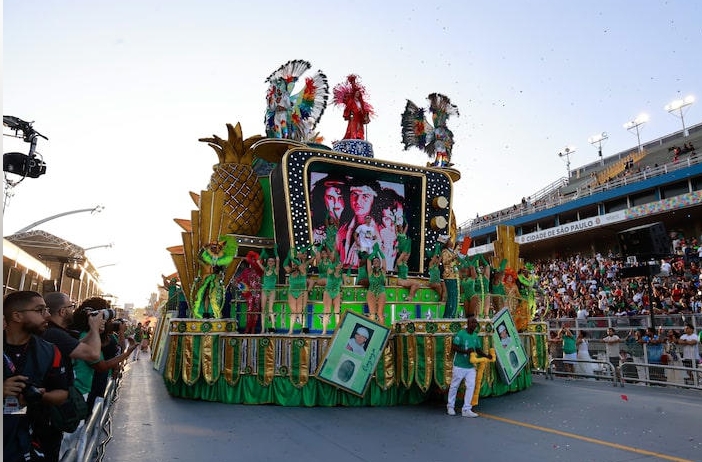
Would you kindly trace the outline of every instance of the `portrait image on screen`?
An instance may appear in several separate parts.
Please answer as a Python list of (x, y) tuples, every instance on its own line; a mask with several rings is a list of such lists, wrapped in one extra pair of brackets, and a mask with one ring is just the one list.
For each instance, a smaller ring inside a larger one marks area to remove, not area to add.
[(323, 171), (324, 165), (320, 165), (320, 171), (315, 171), (315, 163), (309, 170), (309, 185), (310, 223), (312, 242), (316, 245), (326, 245), (330, 250), (334, 250), (346, 268), (358, 269), (360, 251), (371, 252), (376, 242), (385, 256), (387, 269), (393, 271), (397, 254), (397, 234), (407, 229), (408, 236), (412, 233), (418, 234), (418, 222), (421, 203), (413, 204), (407, 200), (408, 192), (419, 188), (417, 184), (413, 185), (399, 175), (383, 175), (358, 169), (344, 169), (342, 174), (337, 171)]

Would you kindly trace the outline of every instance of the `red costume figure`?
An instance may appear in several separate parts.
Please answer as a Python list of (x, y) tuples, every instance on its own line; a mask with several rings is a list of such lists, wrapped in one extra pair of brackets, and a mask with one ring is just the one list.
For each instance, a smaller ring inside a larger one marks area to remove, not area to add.
[(333, 90), (333, 103), (336, 105), (344, 105), (343, 118), (348, 121), (347, 129), (343, 139), (356, 139), (365, 140), (365, 136), (364, 125), (370, 123), (370, 116), (375, 114), (372, 107), (366, 100), (366, 88), (358, 82), (358, 76), (352, 74), (347, 77), (347, 81), (336, 85)]
[(255, 251), (249, 251), (246, 256), (246, 262), (248, 266), (242, 272), (236, 279), (237, 285), (247, 303), (247, 310), (246, 325), (244, 333), (249, 334), (254, 334), (257, 326), (260, 314), (261, 284), (262, 271), (257, 263), (259, 256)]

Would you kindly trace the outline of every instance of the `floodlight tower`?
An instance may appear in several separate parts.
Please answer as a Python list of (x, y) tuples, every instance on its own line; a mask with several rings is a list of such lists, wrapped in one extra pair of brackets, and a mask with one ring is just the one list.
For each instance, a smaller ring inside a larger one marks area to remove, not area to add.
[(630, 131), (635, 128), (637, 137), (638, 145), (638, 152), (641, 153), (642, 149), (640, 138), (640, 131), (639, 127), (649, 121), (649, 116), (643, 113), (639, 115), (634, 119), (624, 124), (624, 128)]
[(598, 152), (600, 160), (600, 165), (604, 165), (603, 155), (602, 148), (602, 142), (608, 139), (608, 135), (606, 132), (602, 132), (599, 134), (593, 135), (588, 138), (588, 142), (594, 146), (597, 145), (598, 149)]
[(682, 122), (682, 129), (683, 137), (689, 136), (689, 134), (685, 126), (683, 111), (683, 109), (687, 108), (693, 104), (695, 100), (695, 96), (689, 95), (681, 99), (675, 100), (665, 106), (664, 109), (668, 112), (672, 114), (677, 116), (678, 114)]
[(571, 172), (570, 167), (570, 156), (574, 154), (576, 152), (576, 148), (573, 146), (566, 146), (563, 150), (558, 153), (558, 156), (562, 158), (564, 157), (566, 158), (567, 170), (567, 177), (569, 181), (570, 179)]

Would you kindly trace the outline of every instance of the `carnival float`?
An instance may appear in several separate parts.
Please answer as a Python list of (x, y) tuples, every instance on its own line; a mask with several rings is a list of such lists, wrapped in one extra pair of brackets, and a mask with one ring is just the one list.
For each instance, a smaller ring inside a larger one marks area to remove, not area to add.
[[(496, 351), (491, 360), (477, 359), (479, 378), (473, 399), (523, 390), (531, 385), (532, 371), (547, 368), (545, 326), (533, 322), (533, 279), (520, 258), (511, 228), (500, 228), (493, 255), (469, 255), (469, 237), (459, 238), (453, 211), (453, 183), (460, 180), (460, 172), (452, 167), (453, 135), (446, 122), (459, 111), (446, 95), (430, 93), (426, 110), (408, 100), (400, 121), (404, 149), (421, 148), (431, 160), (424, 166), (385, 161), (365, 138), (365, 128), (375, 114), (359, 75), (350, 75), (331, 89), (322, 71), (306, 76), (312, 65), (306, 61), (293, 59), (267, 77), (265, 135), (244, 136), (241, 124), (227, 124), (227, 139), (215, 136), (199, 139), (214, 149), (219, 159), (206, 190), (189, 193), (195, 206), (189, 217), (173, 219), (181, 230), (182, 243), (168, 248), (177, 272), (163, 280), (170, 297), (162, 312), (153, 355), (171, 396), (234, 403), (298, 406), (382, 406), (419, 403), (449, 388), (452, 365), (451, 343), (454, 334), (465, 327), (467, 314), (478, 316), (484, 350)], [(315, 128), (330, 101), (342, 111), (348, 126), (344, 138), (327, 148)]]

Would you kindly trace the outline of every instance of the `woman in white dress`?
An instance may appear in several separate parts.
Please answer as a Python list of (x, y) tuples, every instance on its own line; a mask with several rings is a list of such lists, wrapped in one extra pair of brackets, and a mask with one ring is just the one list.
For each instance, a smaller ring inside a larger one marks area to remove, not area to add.
[[(589, 353), (588, 345), (587, 332), (581, 330), (576, 340), (577, 350), (577, 360), (591, 361), (592, 359)], [(594, 364), (587, 362), (578, 362), (576, 366), (576, 373), (582, 374), (590, 376), (594, 375)]]

